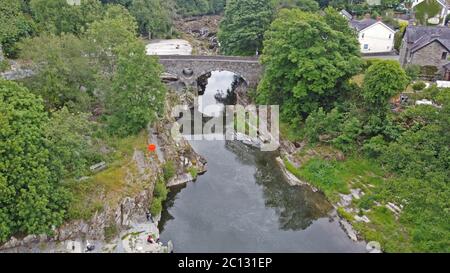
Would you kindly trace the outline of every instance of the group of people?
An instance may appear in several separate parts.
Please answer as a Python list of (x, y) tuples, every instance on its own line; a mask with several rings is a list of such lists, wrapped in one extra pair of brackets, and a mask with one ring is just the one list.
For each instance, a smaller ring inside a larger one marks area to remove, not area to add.
[(151, 234), (147, 237), (147, 242), (151, 244), (157, 243), (161, 240), (158, 238), (155, 240)]
[[(151, 234), (147, 236), (147, 242), (151, 244), (158, 243), (160, 239), (158, 238), (155, 240)], [(151, 214), (149, 211), (146, 211), (146, 215), (147, 221), (152, 221)]]

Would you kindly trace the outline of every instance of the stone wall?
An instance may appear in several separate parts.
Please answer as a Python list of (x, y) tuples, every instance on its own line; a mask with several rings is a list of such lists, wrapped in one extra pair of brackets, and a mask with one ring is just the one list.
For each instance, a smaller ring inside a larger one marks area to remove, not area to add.
[(203, 75), (213, 71), (228, 71), (236, 73), (245, 80), (249, 87), (255, 88), (260, 80), (263, 71), (262, 66), (259, 62), (258, 58), (254, 57), (239, 57), (217, 56), (160, 56), (160, 63), (164, 66), (167, 73), (177, 76), (180, 81), (184, 82), (187, 87), (195, 86), (197, 79)]
[(442, 60), (442, 52), (447, 52), (449, 51), (440, 44), (440, 43), (436, 41), (413, 53), (410, 64), (416, 64), (422, 66), (436, 66), (441, 73), (443, 69), (443, 66), (449, 62), (447, 59)]

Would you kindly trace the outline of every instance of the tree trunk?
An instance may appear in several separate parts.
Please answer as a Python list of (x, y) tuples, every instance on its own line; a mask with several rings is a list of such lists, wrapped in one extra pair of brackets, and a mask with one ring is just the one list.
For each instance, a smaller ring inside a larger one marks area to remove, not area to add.
[(2, 49), (2, 45), (0, 43), (0, 63), (4, 61), (4, 57)]

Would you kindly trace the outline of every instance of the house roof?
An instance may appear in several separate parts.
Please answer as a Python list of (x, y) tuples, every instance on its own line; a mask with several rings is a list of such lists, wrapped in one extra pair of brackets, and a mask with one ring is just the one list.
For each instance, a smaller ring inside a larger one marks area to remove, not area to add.
[(350, 20), (351, 20), (353, 16), (347, 11), (344, 9), (343, 8), (340, 12), (340, 13)]
[(381, 22), (381, 21), (369, 18), (366, 18), (362, 20), (351, 20), (350, 23), (351, 27), (355, 28), (358, 32), (359, 32), (377, 23), (380, 23), (389, 29), (393, 32), (395, 31), (390, 27)]
[(405, 32), (404, 36), (412, 53), (424, 47), (433, 42), (438, 42), (448, 50), (450, 51), (450, 28), (441, 26), (430, 27), (422, 26), (408, 26)]

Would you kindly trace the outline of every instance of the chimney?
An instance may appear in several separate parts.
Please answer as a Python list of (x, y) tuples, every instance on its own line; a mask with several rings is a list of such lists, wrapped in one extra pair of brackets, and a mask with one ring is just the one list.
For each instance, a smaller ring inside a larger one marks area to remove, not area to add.
[(378, 21), (382, 21), (382, 17), (381, 16), (377, 16), (376, 19)]

